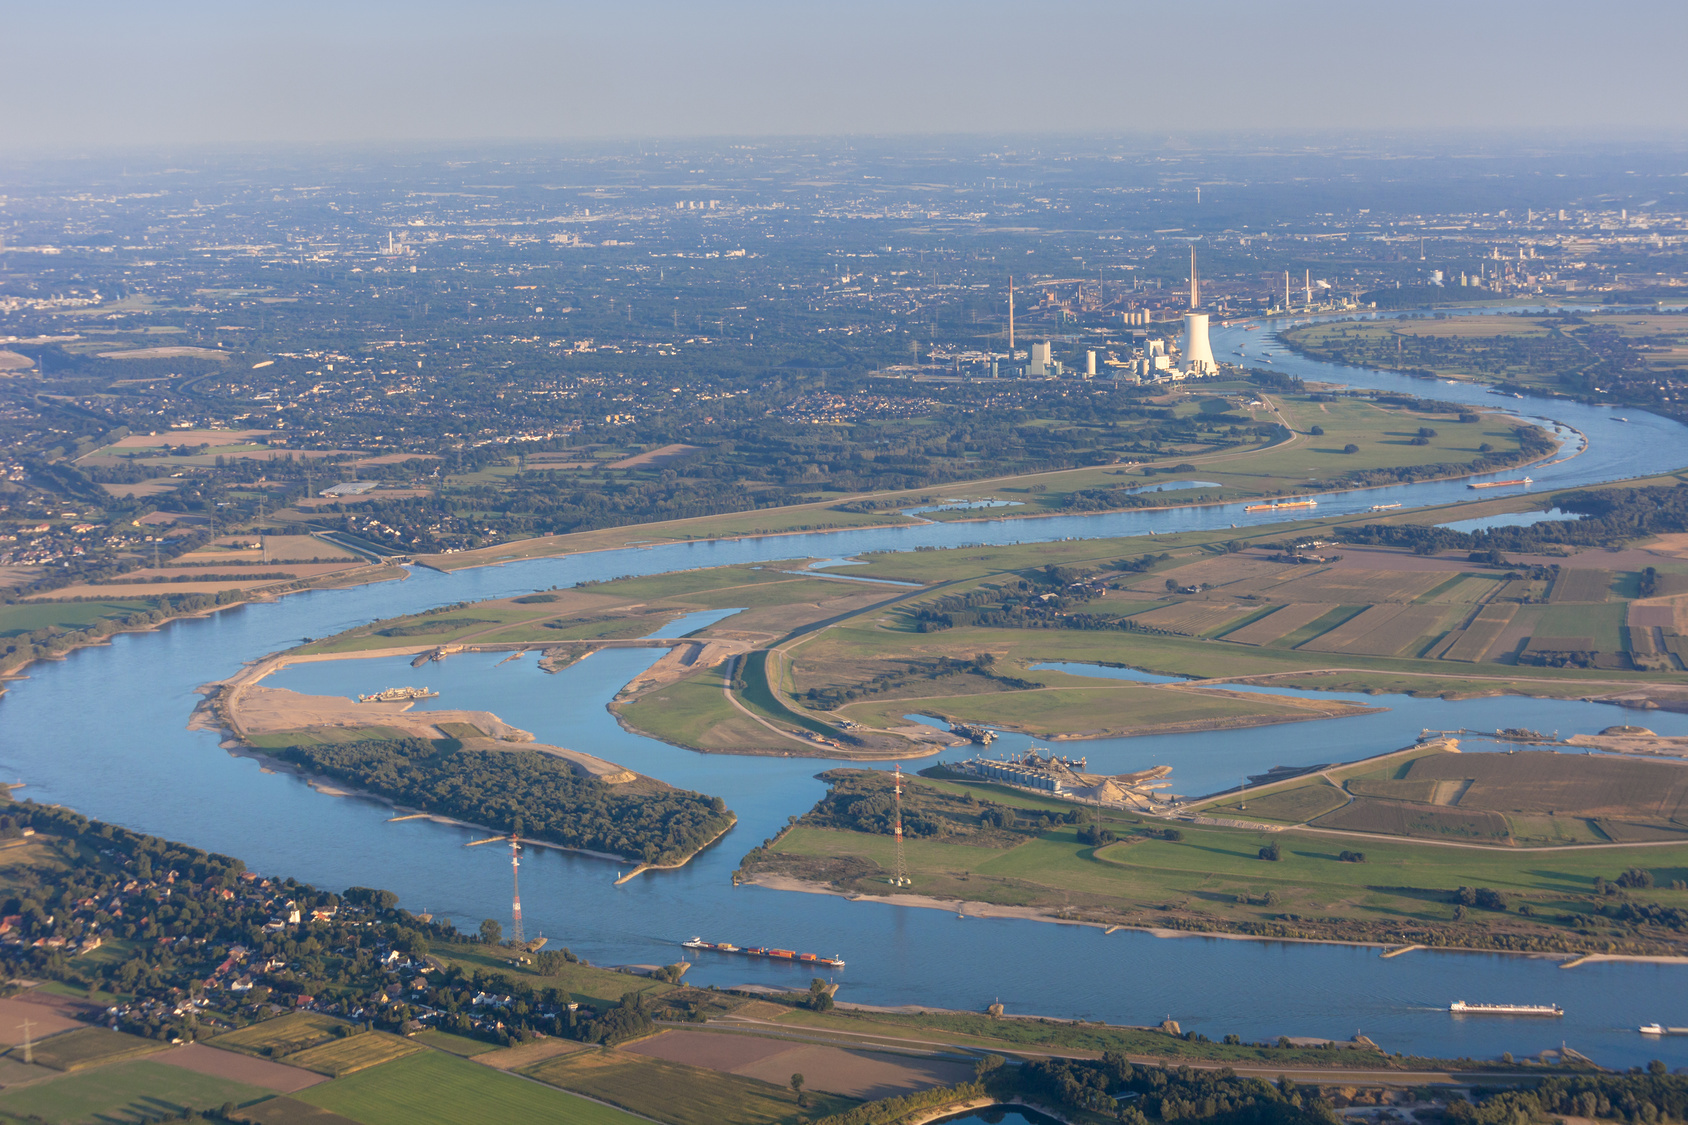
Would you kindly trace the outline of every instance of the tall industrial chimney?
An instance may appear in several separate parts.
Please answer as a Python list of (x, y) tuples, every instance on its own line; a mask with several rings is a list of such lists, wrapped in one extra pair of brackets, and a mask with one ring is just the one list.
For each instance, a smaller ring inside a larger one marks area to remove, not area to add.
[(1199, 307), (1199, 291), (1196, 252), (1195, 247), (1192, 243), (1190, 250), (1190, 286), (1189, 307), (1192, 312)]

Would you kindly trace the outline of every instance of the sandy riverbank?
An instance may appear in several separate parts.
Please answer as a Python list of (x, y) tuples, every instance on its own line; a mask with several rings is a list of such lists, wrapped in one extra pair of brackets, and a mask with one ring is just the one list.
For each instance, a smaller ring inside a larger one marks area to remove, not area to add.
[[(902, 893), (879, 896), (862, 895), (788, 876), (765, 874), (744, 878), (740, 883), (775, 890), (830, 895), (858, 902), (875, 902), (889, 905), (941, 910), (969, 918), (995, 918), (1016, 919), (1101, 929), (1106, 933), (1123, 930), (1145, 933), (1157, 938), (1203, 938), (1224, 940), (1343, 946), (1387, 950), (1400, 948), (1396, 943), (1365, 941), (1262, 936), (1221, 931), (1195, 931), (1103, 922), (1062, 916), (1037, 907), (1020, 907)], [(1523, 952), (1459, 946), (1419, 947), (1426, 952), (1453, 952), (1496, 953), (1529, 958), (1586, 964), (1599, 961), (1644, 963), (1688, 966), (1688, 956), (1654, 955), (1589, 954), (1566, 952)]]
[[(364, 652), (329, 654), (274, 654), (253, 662), (228, 679), (203, 685), (198, 690), (207, 697), (190, 721), (189, 729), (220, 729), (249, 747), (260, 736), (312, 730), (342, 730), (383, 727), (428, 740), (458, 737), (467, 750), (509, 750), (517, 746), (563, 759), (579, 770), (613, 786), (641, 781), (656, 785), (666, 784), (585, 752), (537, 742), (533, 734), (504, 722), (494, 713), (478, 710), (413, 710), (414, 702), (357, 703), (347, 697), (311, 695), (261, 686), (261, 680), (293, 664), (410, 655), (432, 651), (437, 645), (412, 645)], [(460, 737), (464, 726), (480, 731), (484, 737)], [(517, 653), (536, 646), (496, 646)], [(696, 642), (676, 640), (673, 646), (696, 647)]]

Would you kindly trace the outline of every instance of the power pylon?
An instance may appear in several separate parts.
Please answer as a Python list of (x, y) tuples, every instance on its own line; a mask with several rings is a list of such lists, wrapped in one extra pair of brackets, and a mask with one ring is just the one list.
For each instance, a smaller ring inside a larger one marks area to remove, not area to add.
[(895, 869), (892, 884), (899, 887), (911, 885), (912, 881), (909, 876), (904, 851), (904, 838), (901, 811), (901, 778), (900, 763), (895, 766), (894, 775), (894, 817)]
[(519, 892), (519, 862), (520, 846), (518, 837), (512, 835), (510, 842), (510, 853), (512, 869), (513, 901), (511, 942), (516, 945), (525, 945), (521, 902)]

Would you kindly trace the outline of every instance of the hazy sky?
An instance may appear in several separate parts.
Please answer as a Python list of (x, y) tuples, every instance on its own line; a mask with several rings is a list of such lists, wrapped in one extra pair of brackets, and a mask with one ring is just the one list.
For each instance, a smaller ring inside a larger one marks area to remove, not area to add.
[(7, 150), (153, 144), (854, 133), (1546, 128), (1574, 133), (1676, 131), (1688, 124), (1688, 4), (1680, 0), (1393, 0), (1205, 0), (1092, 3), (1055, 0), (852, 0), (825, 4), (800, 0), (608, 0), (593, 4), (515, 0), (404, 3), (391, 0), (0, 0), (0, 32), (7, 43), (0, 144)]

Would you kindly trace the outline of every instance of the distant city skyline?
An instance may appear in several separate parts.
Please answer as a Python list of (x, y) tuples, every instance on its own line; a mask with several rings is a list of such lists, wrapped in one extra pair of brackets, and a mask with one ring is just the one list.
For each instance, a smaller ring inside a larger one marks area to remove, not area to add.
[(1411, 4), (1187, 2), (1005, 4), (999, 0), (839, 4), (649, 0), (618, 4), (311, 2), (272, 6), (175, 0), (144, 6), (88, 0), (64, 4), (8, 5), (8, 112), (0, 122), (0, 145), (17, 152), (140, 146), (942, 133), (1196, 133), (1210, 131), (1543, 130), (1566, 136), (1676, 132), (1688, 124), (1688, 79), (1675, 56), (1688, 37), (1688, 6), (1645, 0), (1602, 4), (1422, 1)]

